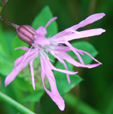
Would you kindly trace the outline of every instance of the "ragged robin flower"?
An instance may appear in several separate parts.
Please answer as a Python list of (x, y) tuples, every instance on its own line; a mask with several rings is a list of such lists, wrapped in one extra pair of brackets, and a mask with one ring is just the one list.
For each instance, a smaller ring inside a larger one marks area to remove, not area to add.
[[(59, 93), (57, 89), (56, 82), (54, 77), (53, 70), (65, 73), (67, 75), (67, 79), (69, 83), (71, 83), (70, 80), (69, 75), (73, 75), (78, 73), (79, 72), (74, 72), (68, 71), (66, 64), (64, 60), (77, 67), (93, 68), (98, 66), (102, 64), (102, 63), (97, 60), (93, 57), (87, 52), (82, 50), (80, 50), (72, 46), (69, 42), (69, 41), (77, 39), (89, 37), (99, 35), (106, 31), (105, 30), (101, 28), (89, 29), (90, 30), (77, 31), (77, 29), (78, 29), (94, 22), (104, 17), (106, 15), (103, 13), (99, 13), (91, 15), (84, 20), (77, 24), (60, 32), (57, 34), (49, 38), (44, 37), (47, 33), (46, 29), (51, 23), (53, 21), (57, 19), (57, 17), (52, 18), (46, 25), (45, 27), (40, 27), (36, 30), (34, 30), (31, 26), (25, 25), (18, 27), (17, 28), (17, 33), (20, 38), (21, 39), (27, 43), (31, 45), (31, 47), (30, 48), (26, 47), (19, 47), (16, 49), (21, 49), (26, 51), (26, 53), (17, 59), (14, 63), (14, 68), (10, 74), (6, 77), (5, 82), (5, 86), (9, 85), (22, 70), (24, 68), (28, 65), (29, 62), (30, 66), (32, 81), (33, 89), (35, 89), (35, 82), (34, 75), (33, 62), (35, 58), (39, 55), (40, 55), (41, 73), (41, 75), (43, 86), (46, 92), (50, 97), (56, 104), (59, 108), (59, 109), (63, 111), (65, 107), (65, 103), (63, 99)], [(48, 57), (48, 53), (49, 53), (54, 56), (57, 60), (63, 64), (65, 68), (65, 70), (56, 68), (51, 62), (50, 58)], [(84, 55), (85, 54), (91, 57), (96, 63), (94, 64), (85, 64), (80, 55)], [(79, 62), (74, 59), (69, 55), (66, 52), (68, 51), (73, 51), (78, 58), (79, 60)], [(46, 75), (50, 85), (51, 91), (46, 88), (44, 81)]]

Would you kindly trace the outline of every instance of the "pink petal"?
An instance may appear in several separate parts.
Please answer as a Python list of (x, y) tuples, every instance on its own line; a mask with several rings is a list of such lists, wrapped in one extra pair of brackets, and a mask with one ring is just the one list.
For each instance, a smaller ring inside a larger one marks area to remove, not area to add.
[(30, 49), (27, 47), (17, 47), (19, 48), (15, 48), (15, 50), (20, 49), (27, 51)]
[(91, 56), (92, 55), (87, 52), (82, 50), (75, 49), (80, 53), (84, 53), (91, 57), (93, 60), (101, 65), (102, 63), (98, 61), (98, 60)]
[(34, 42), (34, 44), (43, 45), (49, 45), (49, 43), (48, 39), (45, 38), (45, 36), (47, 33), (46, 28), (42, 27), (40, 27), (36, 30), (37, 36), (37, 38)]
[(37, 35), (37, 39), (39, 36), (43, 36), (47, 34), (46, 28), (41, 26), (42, 27), (39, 27), (36, 31)]
[(93, 29), (81, 31), (80, 32), (76, 31), (76, 32), (68, 36), (64, 36), (64, 38), (67, 40), (65, 41), (70, 41), (76, 39), (84, 38), (93, 36), (100, 35), (104, 32), (105, 32), (105, 30), (101, 28), (96, 28), (98, 29)]
[[(49, 67), (54, 70), (64, 73), (72, 75), (77, 74), (79, 72), (74, 72), (66, 70), (59, 69), (53, 66), (49, 60), (48, 56), (45, 52), (44, 54), (45, 55), (41, 57), (44, 58), (46, 60), (45, 62), (48, 66)], [(46, 57), (44, 57), (44, 56), (45, 56)], [(46, 70), (46, 72), (47, 72), (47, 71)]]
[[(70, 34), (75, 31), (79, 28), (83, 27), (96, 21), (99, 20), (105, 16), (105, 14), (103, 13), (96, 13), (98, 14), (93, 14), (86, 18), (86, 19), (75, 25), (60, 32), (52, 37), (52, 39), (55, 38), (60, 38), (58, 37), (62, 38), (61, 37), (72, 35)], [(61, 38), (60, 41), (59, 43), (61, 43)]]
[[(47, 60), (46, 60), (41, 57), (41, 67), (42, 69), (41, 74), (43, 86), (45, 90), (52, 100), (56, 103), (59, 108), (59, 109), (63, 111), (65, 107), (65, 105), (64, 101), (60, 95), (57, 89), (56, 83), (52, 70), (48, 64), (48, 61), (47, 63), (48, 59), (47, 57)], [(51, 90), (52, 91), (47, 90), (44, 83), (45, 75), (45, 73), (47, 77), (50, 84)]]
[(27, 63), (22, 63), (20, 64), (12, 70), (12, 72), (6, 77), (5, 82), (5, 86), (9, 85), (15, 78), (21, 71), (23, 68), (27, 66)]
[(53, 41), (57, 43), (65, 43), (66, 41), (70, 41), (76, 39), (84, 38), (93, 36), (100, 35), (104, 32), (105, 32), (105, 30), (101, 28), (96, 28), (98, 29), (91, 29), (78, 32), (79, 31), (73, 31), (71, 34), (62, 36), (63, 37), (59, 37), (57, 38), (53, 36), (51, 39)]
[(36, 55), (37, 56), (39, 52), (39, 48), (33, 49), (30, 48), (23, 56), (23, 58), (21, 62), (21, 63), (25, 61), (29, 61), (28, 62), (32, 60), (33, 60), (34, 56), (36, 59)]
[(33, 61), (30, 62), (30, 67), (32, 80), (33, 89), (35, 90), (35, 85), (34, 72), (33, 65)]
[(88, 17), (87, 18), (76, 25), (72, 26), (71, 29), (77, 30), (77, 29), (85, 26), (90, 24), (94, 23), (94, 22), (99, 20), (105, 16), (105, 13), (96, 13), (98, 14), (93, 14)]
[[(65, 63), (62, 59), (55, 55), (55, 59), (56, 57), (64, 66), (66, 70), (68, 70), (67, 67), (66, 63)], [(70, 80), (69, 74), (65, 74), (67, 75), (67, 79), (69, 84), (71, 83)]]
[(47, 33), (46, 29), (44, 27), (40, 27), (36, 30), (37, 36), (37, 38), (34, 42), (34, 44), (43, 45), (49, 45), (50, 44), (47, 38), (45, 38), (45, 36)]
[(23, 56), (22, 56), (18, 58), (17, 58), (14, 63), (14, 65), (15, 67), (19, 65), (23, 59)]
[(27, 52), (22, 56), (17, 59), (14, 64), (15, 64), (15, 66), (11, 73), (6, 77), (5, 82), (5, 86), (6, 86), (12, 82), (15, 78), (21, 71), (22, 69), (26, 67), (28, 63), (32, 61), (36, 58), (38, 54), (37, 49), (33, 49), (31, 52), (31, 50)]
[[(65, 47), (62, 47), (63, 46), (59, 47), (61, 46), (58, 47), (62, 49), (61, 50), (59, 50), (61, 49), (57, 50), (55, 48), (54, 53), (60, 57), (61, 54), (62, 56), (62, 52), (71, 51), (73, 51), (78, 58), (81, 63), (84, 64), (84, 63), (81, 57), (77, 51), (75, 49), (77, 48), (73, 48), (73, 46), (68, 42), (66, 42), (66, 43), (68, 47), (66, 48), (69, 49), (65, 51)], [(64, 51), (63, 49), (64, 48)]]
[[(24, 55), (16, 59), (14, 63), (15, 67), (19, 64), (23, 62), (25, 62), (23, 61), (27, 59), (25, 58), (28, 58), (34, 54), (36, 54), (36, 52), (38, 56), (38, 50), (39, 49), (29, 49)], [(21, 47), (20, 46), (20, 48), (21, 48)]]
[(49, 26), (51, 23), (52, 22), (57, 19), (57, 17), (53, 17), (46, 25), (45, 27), (46, 29), (48, 25)]
[[(95, 59), (91, 56), (90, 56), (93, 60), (97, 62), (96, 64), (89, 64), (87, 65), (80, 63), (74, 59), (69, 55), (67, 53), (63, 52), (62, 51), (61, 55), (59, 51), (59, 57), (65, 60), (75, 66), (80, 67), (89, 68), (93, 68), (98, 66), (102, 64), (97, 60)], [(87, 52), (87, 54), (88, 54), (88, 53)]]
[(36, 44), (44, 46), (45, 45), (49, 45), (50, 43), (47, 38), (46, 38), (43, 36), (38, 36), (36, 40), (35, 39), (34, 44), (38, 45)]
[[(60, 45), (51, 45), (50, 48), (55, 51), (70, 51), (70, 48), (66, 46), (63, 46), (62, 44)], [(51, 42), (51, 40), (50, 39), (50, 43), (53, 44), (55, 43)]]

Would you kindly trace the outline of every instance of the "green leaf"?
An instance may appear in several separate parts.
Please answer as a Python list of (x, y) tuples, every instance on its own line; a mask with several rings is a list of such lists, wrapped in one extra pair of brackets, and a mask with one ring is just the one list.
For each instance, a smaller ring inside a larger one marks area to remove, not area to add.
[(18, 36), (17, 36), (13, 39), (12, 46), (12, 52), (13, 58), (14, 60), (23, 55), (25, 51), (21, 50), (22, 49), (15, 50), (15, 48), (23, 46), (28, 47), (28, 44), (23, 42), (23, 41), (20, 40)]
[[(94, 47), (89, 43), (84, 41), (79, 41), (77, 42), (71, 43), (73, 47), (77, 48), (78, 49), (83, 50), (87, 52), (93, 56), (94, 58), (98, 53)], [(85, 54), (84, 56), (81, 56), (85, 64), (88, 64), (92, 62), (92, 60), (89, 56)], [(77, 60), (78, 59), (74, 53), (72, 52), (68, 52), (68, 54), (72, 57), (73, 57)]]
[(27, 80), (23, 79), (25, 78), (21, 78), (19, 77), (20, 73), (15, 80), (16, 84), (14, 85), (22, 91), (26, 92), (30, 92), (31, 91), (32, 93), (33, 89), (32, 84)]
[(8, 52), (8, 48), (6, 44), (6, 39), (4, 33), (2, 29), (1, 22), (0, 24), (0, 43), (2, 46), (4, 50), (4, 51)]
[[(60, 72), (56, 72), (55, 70), (54, 75), (56, 80), (58, 91), (61, 93), (59, 94), (63, 94), (70, 91), (70, 90), (82, 81), (82, 78), (77, 75), (70, 75), (70, 77), (71, 83), (69, 84), (67, 80), (66, 74)], [(73, 69), (73, 65), (70, 64), (66, 62), (67, 66), (69, 71), (73, 71), (74, 73)], [(56, 67), (62, 69), (63, 69), (63, 64), (62, 66), (60, 62), (57, 62)]]
[[(43, 26), (44, 27), (47, 23), (49, 20), (53, 18), (53, 16), (51, 12), (49, 7), (47, 5), (39, 14), (35, 19), (32, 24), (32, 27), (36, 29), (41, 26)], [(53, 21), (47, 28), (47, 33), (48, 31), (47, 36), (47, 37), (55, 35), (58, 31), (58, 29), (56, 21)]]
[(6, 31), (5, 32), (5, 37), (6, 41), (5, 45), (7, 46), (8, 51), (10, 54), (11, 57), (12, 53), (12, 42), (15, 37), (15, 32), (14, 32), (10, 30)]
[(12, 42), (14, 38), (15, 34), (13, 31), (5, 31), (5, 33), (2, 29), (1, 23), (0, 25), (0, 43), (2, 46), (4, 50), (7, 54), (7, 57), (8, 55), (11, 59), (12, 49)]
[(6, 76), (7, 75), (12, 71), (13, 67), (13, 63), (9, 57), (8, 56), (3, 49), (3, 48), (0, 44), (0, 72), (1, 74)]
[(29, 95), (24, 99), (22, 100), (25, 101), (29, 101), (36, 102), (40, 101), (40, 99), (43, 95), (45, 93), (44, 89), (39, 89), (41, 90), (36, 91), (33, 93)]

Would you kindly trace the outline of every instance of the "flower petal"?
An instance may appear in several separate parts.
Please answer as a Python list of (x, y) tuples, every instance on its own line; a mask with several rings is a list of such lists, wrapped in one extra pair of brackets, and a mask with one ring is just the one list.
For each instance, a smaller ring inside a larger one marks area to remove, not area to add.
[[(79, 28), (83, 27), (92, 23), (98, 20), (99, 20), (105, 16), (105, 14), (103, 13), (96, 13), (98, 14), (93, 14), (88, 17), (84, 20), (77, 24), (62, 31), (52, 37), (52, 38), (56, 38), (55, 39), (60, 37), (61, 39), (61, 37), (71, 35), (72, 32), (77, 30)], [(60, 39), (60, 41), (59, 44), (61, 41)]]
[(35, 85), (34, 72), (33, 65), (33, 61), (30, 62), (30, 67), (32, 80), (33, 89), (35, 90)]
[[(66, 63), (59, 57), (55, 55), (55, 56), (64, 66), (66, 70), (68, 70), (67, 67)], [(69, 74), (65, 74), (67, 75), (67, 79), (69, 84), (71, 83), (70, 79)]]
[(47, 28), (47, 25), (48, 27), (51, 23), (52, 22), (57, 19), (57, 17), (53, 17), (53, 18), (49, 20), (50, 21), (46, 24), (45, 28)]
[(26, 67), (28, 63), (36, 58), (38, 54), (37, 49), (36, 49), (31, 50), (30, 48), (28, 52), (27, 52), (22, 56), (17, 59), (14, 64), (15, 64), (15, 66), (11, 73), (6, 77), (5, 82), (5, 86), (9, 85), (21, 71), (22, 69)]
[[(57, 48), (58, 49), (54, 49), (54, 57), (56, 55), (60, 57), (60, 55), (63, 53), (61, 52), (73, 51), (78, 58), (81, 63), (84, 64), (84, 63), (81, 57), (77, 51), (76, 51), (74, 47), (74, 50), (71, 44), (67, 42), (66, 45), (67, 43), (68, 47), (64, 46), (59, 46), (59, 49)], [(72, 49), (73, 49), (73, 50), (72, 51)], [(52, 53), (51, 52), (51, 54), (52, 54)]]
[(18, 47), (16, 48), (15, 49), (15, 50), (20, 49), (27, 51), (30, 49), (27, 47)]
[(105, 16), (105, 13), (96, 13), (98, 14), (93, 14), (88, 17), (84, 20), (77, 24), (71, 27), (71, 29), (77, 30), (77, 29), (85, 26), (90, 24), (94, 23), (94, 22), (99, 20)]
[(23, 56), (22, 56), (18, 58), (17, 58), (14, 63), (14, 65), (15, 67), (19, 65), (23, 59)]
[(23, 68), (27, 66), (27, 63), (22, 63), (20, 64), (12, 70), (12, 71), (5, 79), (5, 86), (9, 85), (15, 78), (21, 71)]
[(100, 35), (104, 32), (105, 32), (105, 29), (100, 28), (94, 29), (93, 29), (81, 31), (80, 32), (76, 31), (70, 35), (68, 36), (69, 35), (63, 37), (67, 40), (65, 41), (70, 41), (76, 39), (84, 38), (93, 36)]
[(84, 51), (83, 52), (90, 56), (93, 60), (97, 62), (96, 64), (89, 64), (87, 65), (80, 63), (74, 59), (69, 55), (67, 53), (63, 52), (60, 54), (59, 52), (59, 57), (65, 60), (73, 65), (77, 67), (81, 67), (88, 68), (93, 68), (98, 66), (102, 64), (102, 63), (97, 60), (94, 58), (88, 53)]
[[(48, 57), (47, 59), (47, 60), (46, 60), (41, 57), (41, 67), (42, 69), (41, 74), (43, 86), (45, 90), (50, 97), (56, 104), (59, 108), (59, 109), (63, 111), (65, 107), (65, 105), (64, 101), (60, 95), (57, 89), (56, 82), (51, 68), (48, 63)], [(47, 77), (51, 88), (51, 91), (47, 90), (44, 83), (45, 75), (45, 73)]]
[(104, 32), (105, 32), (105, 29), (99, 28), (95, 29), (93, 29), (81, 31), (80, 32), (76, 31), (71, 32), (71, 34), (62, 36), (63, 37), (57, 37), (57, 38), (53, 36), (51, 39), (52, 42), (61, 43), (65, 43), (66, 41), (70, 41), (76, 39), (84, 38), (93, 36), (100, 35)]

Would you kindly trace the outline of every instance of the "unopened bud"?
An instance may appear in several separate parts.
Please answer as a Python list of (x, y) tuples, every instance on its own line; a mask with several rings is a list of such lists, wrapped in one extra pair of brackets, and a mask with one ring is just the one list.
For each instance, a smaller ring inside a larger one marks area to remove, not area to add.
[(35, 29), (33, 28), (29, 25), (23, 25), (17, 28), (17, 33), (20, 39), (30, 45), (32, 45), (32, 44), (36, 38), (37, 37)]
[(2, 0), (1, 6), (4, 6), (8, 0)]

